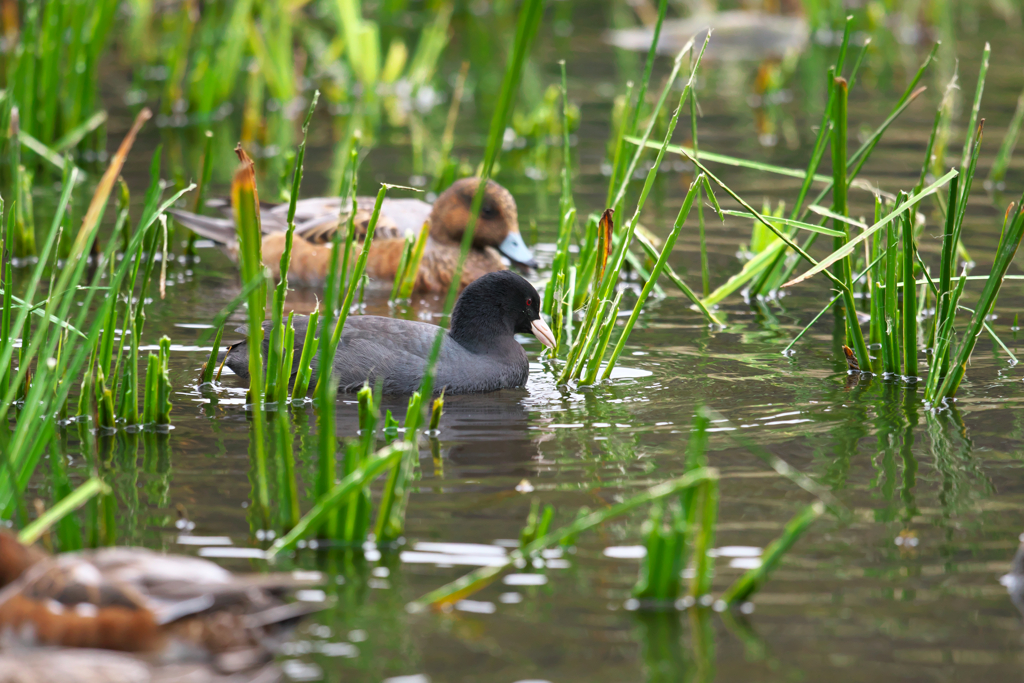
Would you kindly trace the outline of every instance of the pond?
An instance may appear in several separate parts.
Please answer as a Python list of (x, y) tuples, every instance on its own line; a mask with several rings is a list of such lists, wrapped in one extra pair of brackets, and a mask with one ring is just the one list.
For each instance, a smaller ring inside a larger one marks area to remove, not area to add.
[[(730, 296), (718, 307), (725, 327), (713, 328), (671, 284), (647, 303), (612, 380), (594, 387), (559, 387), (534, 338), (521, 338), (532, 362), (526, 388), (447, 399), (437, 439), (423, 442), (400, 553), (367, 552), (360, 561), (304, 549), (293, 560), (297, 566), (338, 570), (337, 604), (302, 625), (280, 660), (290, 680), (438, 682), (791, 681), (1017, 680), (1022, 662), (1020, 615), (1000, 584), (1024, 530), (1024, 372), (982, 334), (953, 407), (933, 412), (913, 384), (847, 374), (841, 318), (828, 311), (786, 355), (781, 352), (830, 299), (827, 281), (817, 277), (769, 301)], [(214, 557), (236, 571), (261, 568), (239, 550), (269, 545), (253, 508), (253, 471), (244, 384), (226, 374), (217, 391), (200, 390), (198, 377), (211, 347), (200, 337), (241, 289), (237, 267), (215, 247), (202, 247), (196, 263), (171, 262), (165, 299), (149, 304), (143, 349), (171, 337), (172, 428), (168, 435), (117, 433), (112, 439), (118, 543)], [(510, 575), (442, 612), (409, 612), (408, 602), (515, 548), (533, 501), (554, 505), (556, 525), (569, 523), (581, 507), (600, 509), (681, 474), (694, 414), (702, 405), (717, 411), (709, 433), (708, 460), (721, 474), (714, 594), (730, 585), (813, 497), (758, 456), (767, 451), (830, 490), (851, 513), (846, 521), (823, 515), (795, 545), (745, 614), (699, 610), (656, 614), (626, 609), (639, 567), (642, 511), (581, 535), (574, 554), (549, 554), (543, 573)], [(982, 107), (986, 137), (964, 228), (964, 244), (983, 274), (991, 263), (1008, 200), (981, 186), (1022, 90), (1019, 29), (985, 6), (972, 19), (924, 26), (917, 41), (884, 45), (869, 53), (850, 97), (850, 136), (862, 140), (885, 118), (938, 35), (948, 44), (922, 82), (929, 89), (894, 122), (860, 176), (892, 194), (917, 183), (935, 110), (956, 67), (961, 81), (946, 165), (957, 165), (984, 44), (993, 52)], [(714, 57), (698, 81), (700, 149), (803, 170), (819, 125), (832, 38), (817, 30), (797, 63)], [(634, 21), (628, 7), (573, 0), (556, 4), (555, 17), (541, 27), (523, 87), (537, 95), (560, 80), (558, 60), (566, 60), (570, 100), (581, 112), (573, 138), (575, 201), (582, 215), (605, 209), (610, 121), (625, 80), (639, 77), (644, 55), (608, 46), (607, 29)], [(523, 233), (538, 254), (540, 283), (552, 258), (559, 220), (560, 144), (511, 139), (495, 177), (516, 196)], [(374, 194), (380, 182), (423, 184), (409, 127), (384, 125), (360, 168), (359, 193)], [(152, 149), (162, 141), (168, 158), (184, 149), (186, 168), (194, 168), (201, 125), (145, 129), (124, 173), (139, 204)], [(641, 219), (652, 234), (666, 236), (693, 176), (693, 165), (670, 153)], [(751, 237), (750, 221), (728, 216), (723, 224), (705, 207), (711, 289), (740, 269), (738, 254)], [(313, 118), (302, 195), (329, 194), (336, 185), (334, 119), (323, 109)], [(721, 165), (708, 166), (755, 207), (795, 199), (801, 180)], [(121, 60), (109, 58), (102, 87), (111, 146), (127, 131), (133, 110), (124, 99), (136, 86)], [(454, 155), (476, 165), (483, 151), (491, 105), (480, 95), (467, 97), (456, 130)], [(297, 469), (308, 509), (317, 429), (316, 413), (310, 405), (293, 408)], [(1022, 282), (1007, 280), (989, 323), (1013, 352), (1021, 353), (1015, 315), (1024, 308)], [(670, 265), (696, 289), (701, 285), (699, 237), (692, 214), (670, 258)], [(385, 292), (367, 290), (364, 312), (435, 321), (443, 303), (426, 295), (392, 311)], [(487, 32), (456, 30), (438, 71), (455, 76), (462, 60), (478, 55)], [(925, 201), (924, 259), (935, 263), (942, 234), (934, 204)], [(339, 434), (356, 434), (356, 399), (342, 396), (335, 412)], [(73, 479), (90, 475), (74, 427), (67, 429)], [(221, 153), (210, 194), (226, 194), (233, 164)], [(849, 215), (872, 218), (871, 192), (853, 191)], [(317, 305), (314, 291), (295, 291), (287, 309), (305, 313)], [(440, 134), (447, 108), (443, 102), (424, 115), (430, 135)], [(1020, 162), (1013, 162), (1004, 184), (1011, 199), (1024, 182)], [(233, 147), (237, 130), (224, 123), (215, 132), (217, 149)], [(781, 85), (759, 89), (757, 69), (781, 71)], [(224, 342), (237, 339), (244, 312), (237, 311), (225, 331)], [(53, 215), (50, 190), (39, 190), (38, 213)], [(659, 57), (651, 84), (661, 84), (672, 59)], [(681, 121), (674, 140), (689, 143), (689, 121)], [(636, 287), (623, 297), (623, 316), (632, 308)], [(46, 498), (45, 477), (33, 489)], [(186, 517), (192, 538), (180, 538)]]

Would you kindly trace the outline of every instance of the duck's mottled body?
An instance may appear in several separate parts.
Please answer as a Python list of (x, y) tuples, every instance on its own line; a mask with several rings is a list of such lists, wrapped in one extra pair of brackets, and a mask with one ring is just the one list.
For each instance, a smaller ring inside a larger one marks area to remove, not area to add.
[[(319, 577), (286, 575), (236, 575), (202, 558), (163, 554), (139, 548), (111, 548), (52, 556), (31, 553), (31, 561), (12, 582), (0, 591), (0, 641), (4, 646), (96, 648), (144, 653), (162, 662), (208, 661), (222, 671), (245, 671), (268, 660), (281, 628), (322, 605), (285, 602), (282, 598), (285, 590), (319, 581)], [(14, 574), (26, 555), (10, 533), (0, 530), (0, 563), (8, 563), (8, 575)]]
[(280, 669), (272, 663), (245, 672), (223, 673), (204, 663), (160, 664), (135, 655), (96, 649), (43, 648), (0, 652), (0, 683), (275, 683), (282, 678)]
[[(418, 235), (424, 223), (429, 224), (429, 234), (414, 286), (420, 292), (445, 291), (451, 283), (460, 252), (460, 244), (469, 219), (472, 200), (479, 185), (479, 179), (467, 178), (456, 182), (432, 204), (416, 199), (384, 199), (367, 260), (367, 274), (374, 281), (390, 287), (399, 266), (407, 234)], [(532, 255), (523, 242), (519, 232), (517, 208), (513, 196), (497, 183), (488, 182), (474, 235), (474, 240), (460, 279), (460, 286), (464, 287), (484, 274), (505, 269), (501, 252), (517, 263), (533, 265)], [(311, 198), (297, 201), (291, 261), (288, 275), (290, 283), (297, 286), (322, 287), (329, 275), (332, 237), (347, 221), (348, 213), (338, 198)], [(280, 258), (285, 249), (288, 205), (265, 205), (261, 208), (262, 258), (275, 277), (279, 277)], [(222, 244), (233, 259), (237, 257), (237, 237), (230, 207), (222, 202), (217, 205), (229, 218), (212, 218), (178, 210), (171, 211), (178, 221), (198, 234)], [(356, 255), (361, 250), (375, 200), (371, 197), (359, 197), (353, 222), (356, 230)]]

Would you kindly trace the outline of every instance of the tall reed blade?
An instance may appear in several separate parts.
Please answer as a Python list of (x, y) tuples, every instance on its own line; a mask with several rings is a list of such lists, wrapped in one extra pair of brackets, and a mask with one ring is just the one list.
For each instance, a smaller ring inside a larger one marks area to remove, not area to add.
[[(271, 333), (267, 366), (266, 402), (282, 401), (287, 397), (288, 389), (287, 384), (279, 384), (279, 377), (284, 366), (282, 356), (287, 348), (281, 343), (286, 333), (282, 322), (284, 305), (288, 287), (288, 279), (295, 229), (295, 215), (304, 169), (304, 158), (309, 125), (319, 99), (319, 89), (314, 94), (302, 128), (302, 138), (296, 153), (292, 170), (292, 182), (289, 197), (285, 243), (279, 263), (279, 282), (274, 292), (270, 329)], [(290, 364), (288, 368), (290, 375)]]
[(240, 146), (235, 149), (240, 161), (232, 183), (232, 207), (236, 218), (240, 267), (243, 284), (259, 281), (261, 285), (254, 288), (247, 300), (249, 321), (248, 330), (248, 358), (250, 378), (249, 402), (255, 404), (259, 413), (259, 404), (262, 400), (263, 368), (262, 347), (266, 300), (265, 272), (261, 256), (262, 235), (260, 223), (259, 201), (253, 162)]
[[(993, 266), (960, 346), (952, 360), (952, 365), (937, 392), (925, 397), (930, 401), (935, 402), (955, 395), (966, 372), (966, 368), (978, 338), (984, 328), (985, 320), (994, 305), (1006, 273), (1015, 256), (1024, 235), (1024, 207), (1021, 207), (1010, 225), (1005, 228)], [(964, 280), (960, 284), (961, 290)]]
[[(446, 327), (461, 284), (464, 264), (472, 244), (478, 218), (483, 202), (486, 186), (502, 149), (504, 135), (511, 117), (528, 51), (539, 26), (543, 14), (544, 0), (525, 0), (520, 8), (512, 51), (503, 79), (498, 101), (492, 118), (483, 160), (479, 173), (480, 183), (470, 206), (469, 219), (462, 237), (459, 259), (454, 270), (445, 301), (440, 327)], [(428, 399), (434, 395), (433, 383), (437, 360), (445, 332), (439, 331), (435, 338), (426, 366), (419, 393)], [(406, 430), (411, 423), (418, 426), (421, 416), (406, 415)]]
[(806, 531), (813, 522), (825, 512), (825, 505), (820, 501), (816, 501), (792, 518), (785, 527), (781, 536), (765, 548), (759, 567), (749, 570), (733, 583), (722, 596), (722, 600), (728, 605), (732, 605), (749, 600), (763, 585), (786, 553)]
[(602, 379), (607, 380), (611, 375), (612, 371), (639, 316), (641, 310), (663, 269), (668, 257), (673, 248), (695, 200), (699, 195), (701, 184), (705, 177), (703, 173), (699, 173), (692, 183), (678, 214), (672, 230), (665, 242), (657, 261), (652, 269), (651, 276), (645, 284), (638, 298), (633, 310), (622, 331), (605, 368)]
[(264, 523), (269, 522), (270, 501), (265, 446), (264, 400), (263, 342), (266, 296), (266, 272), (261, 260), (261, 243), (260, 208), (253, 162), (239, 145), (235, 150), (240, 162), (232, 182), (232, 203), (239, 240), (239, 260), (243, 286), (252, 284), (252, 288), (247, 300), (248, 310), (247, 342), (250, 383), (247, 396), (252, 407), (250, 429), (250, 454), (257, 478), (255, 495), (258, 511), (262, 513)]
[(916, 247), (914, 236), (913, 221), (909, 214), (905, 214), (901, 217), (903, 245), (903, 308), (902, 326), (903, 330), (903, 370), (909, 381), (915, 381), (918, 376), (918, 340), (916, 285), (914, 274)]
[(898, 377), (901, 373), (901, 360), (899, 352), (899, 337), (898, 332), (900, 323), (898, 311), (897, 278), (899, 255), (899, 242), (896, 222), (890, 222), (886, 227), (886, 235), (884, 311), (884, 321), (885, 325), (883, 337), (884, 353), (883, 357), (885, 361), (884, 370), (890, 377)]
[(291, 394), (292, 401), (297, 401), (305, 399), (311, 379), (312, 373), (311, 362), (316, 350), (317, 342), (315, 335), (318, 328), (319, 310), (314, 310), (308, 318), (306, 331), (294, 382)]
[[(848, 93), (846, 79), (836, 78), (834, 83), (835, 95), (835, 106), (833, 117), (834, 130), (832, 136), (833, 192), (833, 211), (844, 219), (847, 215), (847, 105)], [(852, 268), (852, 257), (846, 256), (839, 261), (835, 274), (841, 284), (844, 301), (848, 345), (854, 349), (860, 367), (866, 370), (871, 368), (871, 360), (858, 319), (855, 300), (853, 295)], [(849, 228), (846, 222), (836, 219), (833, 227), (844, 234), (840, 237), (834, 237), (833, 248), (837, 250), (842, 249), (848, 241)]]

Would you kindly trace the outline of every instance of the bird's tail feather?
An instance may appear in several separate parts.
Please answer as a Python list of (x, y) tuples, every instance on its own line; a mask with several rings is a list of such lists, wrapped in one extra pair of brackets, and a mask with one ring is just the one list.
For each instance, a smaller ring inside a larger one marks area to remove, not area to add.
[(167, 209), (169, 213), (180, 223), (200, 236), (211, 240), (222, 245), (231, 245), (237, 242), (237, 235), (235, 222), (231, 219), (208, 217), (177, 209)]

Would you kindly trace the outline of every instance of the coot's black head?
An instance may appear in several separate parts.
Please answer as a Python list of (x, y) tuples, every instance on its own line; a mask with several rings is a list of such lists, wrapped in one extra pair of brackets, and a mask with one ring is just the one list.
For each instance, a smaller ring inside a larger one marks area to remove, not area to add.
[(540, 298), (535, 288), (526, 279), (511, 271), (506, 270), (486, 274), (467, 286), (457, 301), (452, 314), (450, 335), (469, 350), (483, 352), (501, 338), (509, 338), (515, 333), (533, 334), (544, 344), (550, 347), (554, 345), (554, 335), (540, 316)]

